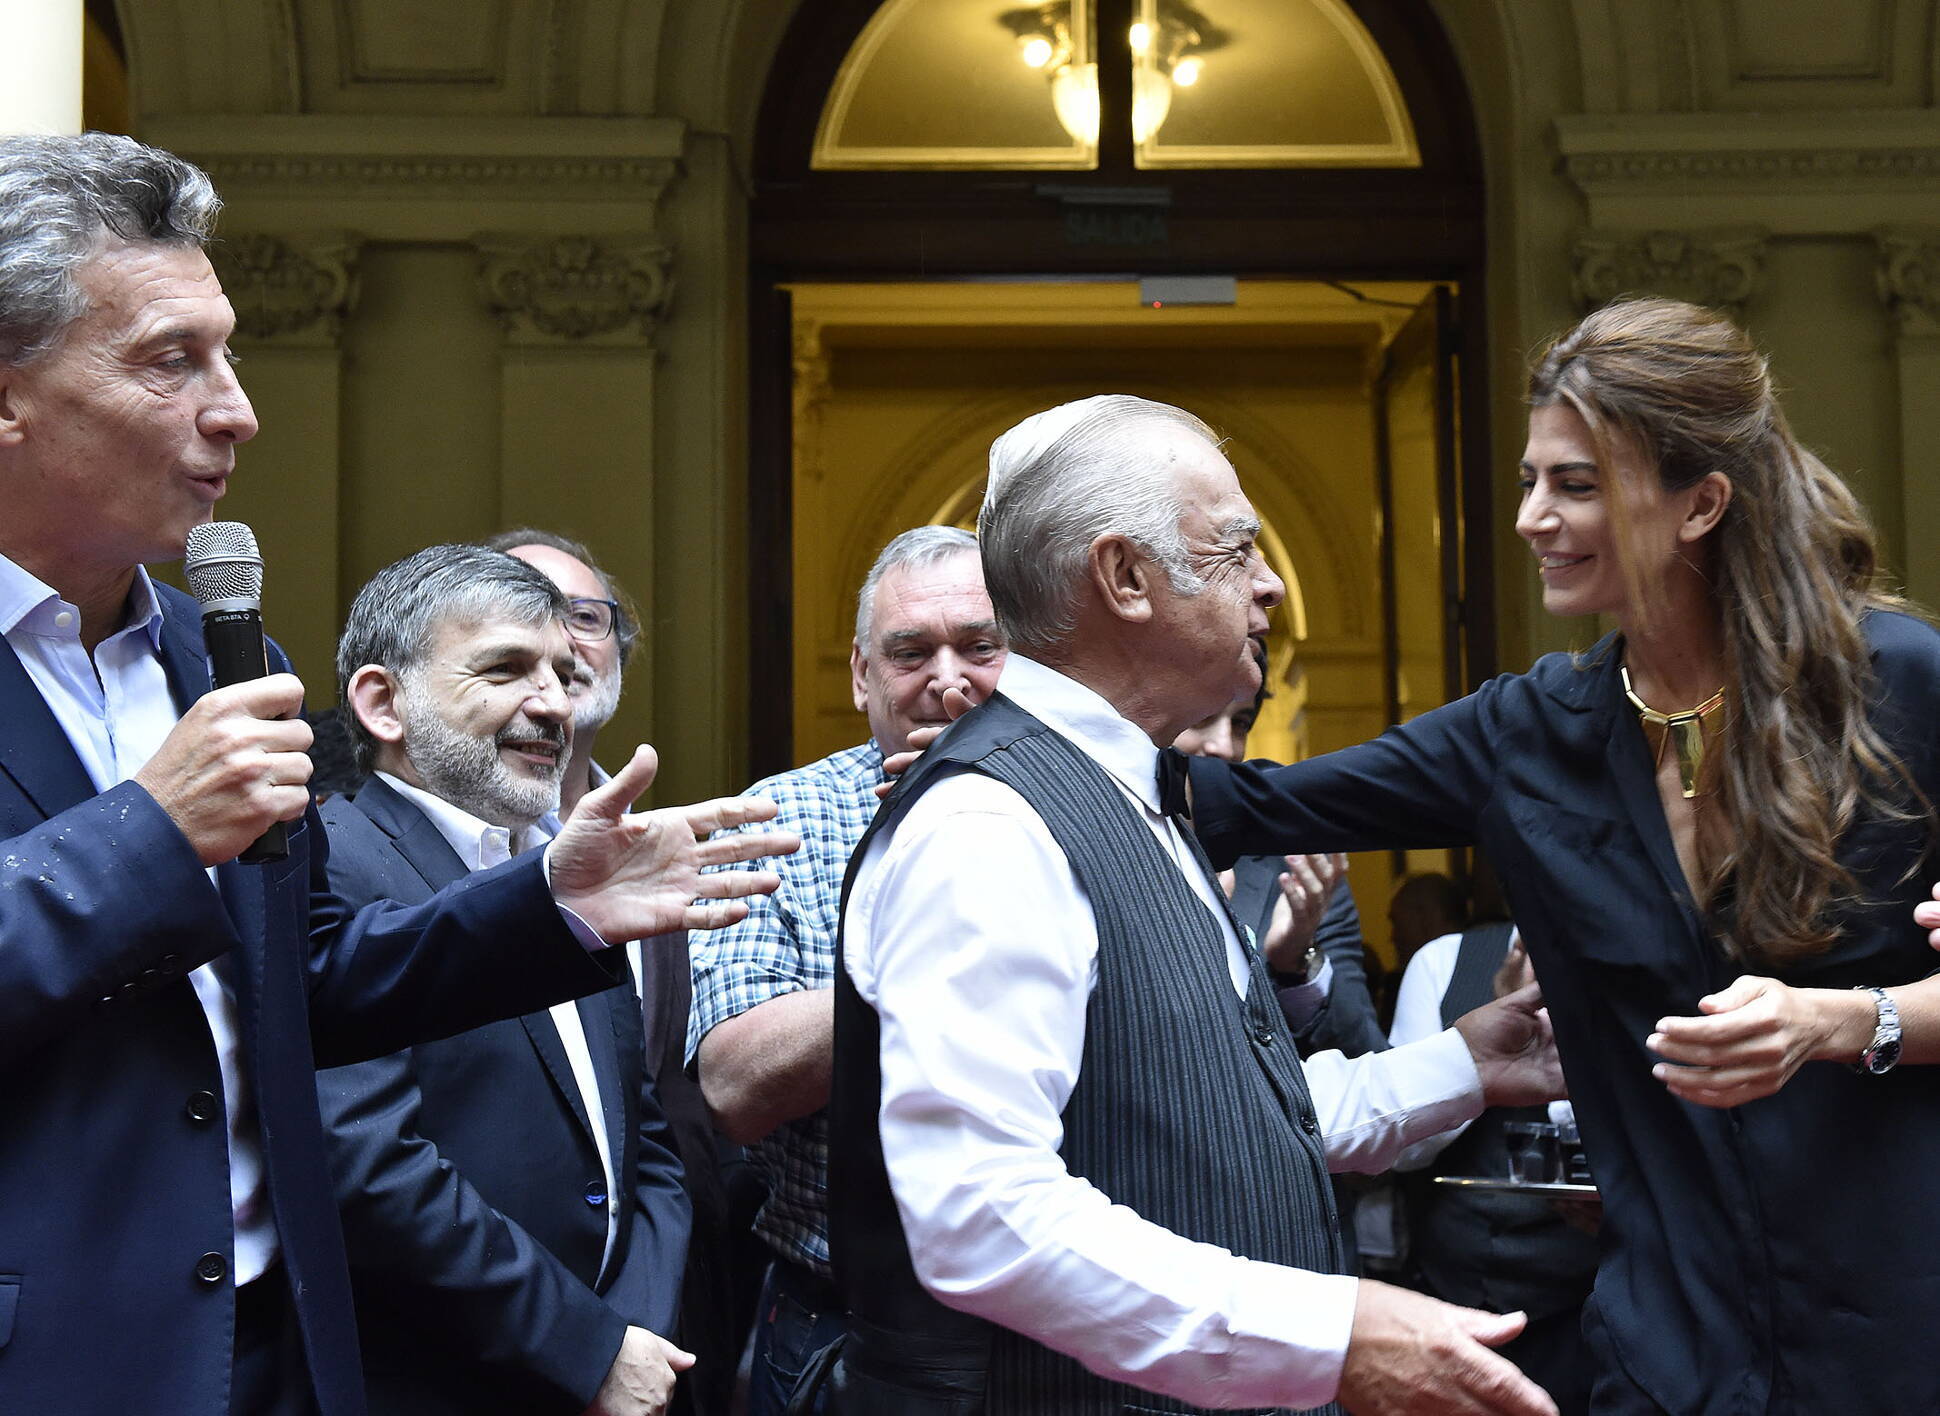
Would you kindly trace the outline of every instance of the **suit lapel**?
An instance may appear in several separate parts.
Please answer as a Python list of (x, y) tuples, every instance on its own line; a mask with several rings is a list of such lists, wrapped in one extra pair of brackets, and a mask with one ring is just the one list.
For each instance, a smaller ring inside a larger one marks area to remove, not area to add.
[[(379, 778), (373, 776), (357, 794), (353, 803), (389, 836), (393, 847), (433, 892), (466, 876), (469, 870), (440, 831), (425, 813)], [(518, 1020), (569, 1110), (592, 1140), (591, 1123), (557, 1029), (548, 1011), (525, 1014)]]
[(0, 710), (5, 712), (10, 728), (0, 739), (0, 767), (45, 816), (51, 816), (98, 794), (68, 737), (9, 644), (0, 637)]

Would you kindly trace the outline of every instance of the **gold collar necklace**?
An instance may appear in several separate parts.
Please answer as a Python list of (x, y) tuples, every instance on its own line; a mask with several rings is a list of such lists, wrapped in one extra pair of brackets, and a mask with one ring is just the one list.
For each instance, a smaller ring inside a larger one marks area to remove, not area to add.
[[(1694, 709), (1672, 714), (1663, 714), (1649, 707), (1633, 690), (1626, 665), (1620, 665), (1620, 673), (1625, 697), (1644, 723), (1665, 728), (1665, 737), (1675, 744), (1683, 798), (1688, 800), (1695, 797), (1704, 759), (1703, 720), (1724, 705), (1726, 690), (1722, 687)], [(1662, 743), (1660, 739), (1656, 761), (1661, 765)]]

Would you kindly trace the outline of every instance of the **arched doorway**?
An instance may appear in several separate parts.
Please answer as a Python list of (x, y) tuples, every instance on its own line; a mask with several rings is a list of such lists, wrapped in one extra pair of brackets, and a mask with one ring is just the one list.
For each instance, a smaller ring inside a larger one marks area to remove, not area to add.
[[(1440, 26), (1421, 0), (1312, 0), (1306, 9), (1343, 16), (1390, 86), (1406, 145), (1366, 141), (1352, 154), (1275, 167), (1237, 143), (1155, 141), (1132, 27), (1185, 17), (1222, 37), (1203, 61), (1206, 87), (1258, 32), (1258, 15), (1302, 8), (1226, 1), (1257, 22), (1220, 29), (1219, 4), (1118, 0), (1028, 6), (948, 0), (962, 32), (929, 39), (936, 65), (1007, 26), (1022, 58), (1095, 65), (1081, 115), (991, 60), (952, 59), (937, 84), (974, 82), (989, 140), (898, 122), (858, 67), (926, 51), (889, 28), (911, 0), (822, 0), (799, 11), (775, 60), (757, 131), (751, 230), (751, 576), (755, 761), (772, 771), (854, 740), (845, 679), (850, 596), (872, 552), (897, 529), (965, 505), (991, 436), (1035, 408), (1103, 389), (1146, 393), (1194, 408), (1232, 438), (1236, 464), (1305, 594), (1306, 623), (1283, 626), (1274, 661), (1283, 693), (1264, 750), (1282, 755), (1342, 745), (1463, 691), (1496, 667), (1490, 561), (1481, 170), (1470, 104)], [(1153, 310), (1145, 280), (1223, 277), (1229, 304)], [(1040, 94), (1041, 112), (1007, 119), (1001, 93)], [(1060, 30), (1085, 18), (1090, 37)]]

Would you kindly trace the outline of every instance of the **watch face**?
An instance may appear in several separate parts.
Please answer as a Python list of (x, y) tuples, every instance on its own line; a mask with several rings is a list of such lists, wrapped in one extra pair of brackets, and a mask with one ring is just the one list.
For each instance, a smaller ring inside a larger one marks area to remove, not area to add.
[(1885, 1073), (1898, 1063), (1901, 1053), (1901, 1041), (1897, 1038), (1890, 1038), (1879, 1042), (1869, 1050), (1865, 1059), (1866, 1070), (1876, 1075)]

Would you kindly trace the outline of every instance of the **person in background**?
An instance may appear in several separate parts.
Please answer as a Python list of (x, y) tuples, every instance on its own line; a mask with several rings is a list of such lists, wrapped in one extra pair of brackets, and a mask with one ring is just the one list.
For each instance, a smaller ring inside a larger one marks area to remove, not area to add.
[(1006, 653), (984, 585), (974, 537), (955, 527), (927, 526), (903, 532), (884, 547), (860, 587), (851, 657), (853, 701), (870, 728), (868, 741), (762, 782), (762, 791), (781, 805), (781, 819), (805, 841), (802, 853), (776, 864), (784, 885), (728, 935), (697, 938), (693, 954), (695, 1000), (692, 1034), (701, 1087), (725, 1135), (744, 1144), (770, 1188), (755, 1225), (771, 1257), (757, 1312), (748, 1416), (780, 1416), (811, 1355), (842, 1334), (847, 1316), (830, 1278), (827, 1101), (832, 1063), (834, 962), (841, 890), (852, 852), (878, 808), (884, 756), (902, 751), (913, 729), (948, 722), (949, 704), (988, 698)]
[[(1506, 1174), (1509, 1125), (1573, 1121), (1567, 1100), (1541, 1106), (1491, 1108), (1467, 1125), (1413, 1145), (1397, 1159), (1395, 1169), (1419, 1178), (1402, 1188), (1408, 1197), (1409, 1260), (1425, 1291), (1448, 1301), (1496, 1311), (1522, 1310), (1530, 1316), (1526, 1330), (1500, 1351), (1549, 1393), (1563, 1416), (1588, 1416), (1592, 1364), (1581, 1331), (1582, 1308), (1594, 1281), (1598, 1256), (1595, 1238), (1545, 1198), (1433, 1184), (1436, 1175), (1498, 1177)], [(1391, 1038), (1396, 1047), (1432, 1034), (1478, 1003), (1516, 991), (1535, 980), (1526, 953), (1511, 923), (1490, 921), (1432, 940), (1415, 953), (1402, 980)]]
[[(1302, 1056), (1332, 1047), (1350, 1057), (1388, 1047), (1367, 983), (1360, 918), (1346, 878), (1345, 856), (1244, 857), (1220, 877), (1236, 918), (1253, 932), (1289, 1018), (1305, 1018), (1295, 1029)], [(1251, 731), (1268, 696), (1265, 653), (1261, 653), (1259, 689), (1180, 733), (1173, 745), (1181, 754), (1244, 762)]]
[[(747, 1330), (747, 1305), (735, 1302), (729, 1205), (723, 1182), (720, 1146), (697, 1085), (685, 1068), (686, 1027), (692, 993), (686, 940), (663, 937), (626, 946), (642, 1004), (646, 1065), (656, 1102), (667, 1119), (694, 1216), (675, 1340), (696, 1356), (695, 1365), (675, 1387), (674, 1412), (725, 1411)], [(522, 526), (488, 538), (483, 544), (530, 564), (550, 578), (567, 598), (566, 626), (576, 660), (569, 692), (573, 711), (572, 746), (560, 773), (558, 815), (566, 815), (584, 794), (608, 778), (596, 759), (599, 737), (619, 709), (625, 672), (639, 646), (641, 620), (630, 596), (580, 542), (551, 531)]]

